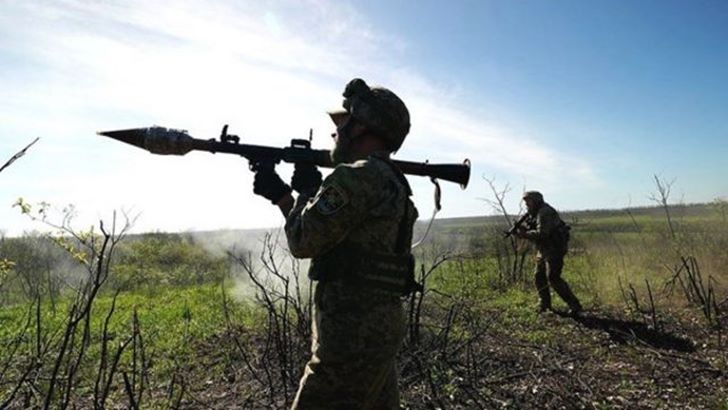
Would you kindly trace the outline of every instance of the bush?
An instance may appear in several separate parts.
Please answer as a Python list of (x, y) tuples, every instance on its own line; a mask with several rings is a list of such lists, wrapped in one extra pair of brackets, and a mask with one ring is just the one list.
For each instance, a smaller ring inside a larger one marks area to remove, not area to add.
[(148, 233), (128, 241), (120, 250), (119, 256), (113, 269), (112, 280), (119, 289), (139, 289), (140, 287), (166, 285), (180, 286), (197, 285), (205, 283), (218, 282), (228, 274), (230, 265), (227, 257), (214, 255), (189, 236), (176, 234)]

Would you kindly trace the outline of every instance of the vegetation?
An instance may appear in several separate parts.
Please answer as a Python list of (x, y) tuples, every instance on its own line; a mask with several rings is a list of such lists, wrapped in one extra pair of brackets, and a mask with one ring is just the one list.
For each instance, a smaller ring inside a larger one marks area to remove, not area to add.
[[(427, 241), (416, 251), (419, 278), (426, 292), (411, 295), (404, 303), (408, 316), (407, 339), (399, 357), (403, 408), (728, 408), (728, 359), (725, 330), (728, 323), (728, 228), (725, 202), (668, 207), (664, 184), (656, 208), (564, 213), (573, 226), (571, 247), (564, 274), (588, 310), (579, 318), (568, 317), (556, 298), (556, 313), (536, 314), (536, 295), (532, 287), (532, 252), (526, 243), (502, 238), (508, 216), (437, 221)], [(20, 209), (53, 229), (49, 234), (34, 233), (0, 240), (0, 408), (282, 408), (289, 407), (310, 348), (311, 288), (303, 265), (280, 247), (277, 235), (264, 232), (247, 250), (214, 240), (215, 234), (127, 234), (131, 221), (122, 217), (83, 232), (71, 227), (73, 209), (62, 211), (58, 222), (52, 222), (48, 206), (32, 207), (20, 201)]]

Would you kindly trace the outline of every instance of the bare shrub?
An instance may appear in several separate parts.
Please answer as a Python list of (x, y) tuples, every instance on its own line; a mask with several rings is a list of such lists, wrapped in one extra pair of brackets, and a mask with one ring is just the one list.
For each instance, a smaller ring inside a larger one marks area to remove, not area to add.
[(722, 344), (722, 312), (716, 290), (716, 279), (710, 274), (706, 277), (702, 272), (698, 260), (694, 254), (696, 249), (694, 234), (687, 230), (681, 228), (674, 220), (669, 202), (674, 180), (667, 181), (654, 174), (656, 192), (649, 197), (660, 206), (665, 214), (665, 220), (672, 250), (666, 265), (671, 275), (664, 287), (669, 296), (679, 284), (686, 301), (700, 309), (708, 325), (717, 331), (719, 344)]
[[(72, 207), (63, 210), (60, 222), (56, 223), (48, 219), (48, 205), (44, 204), (33, 213), (31, 206), (21, 200), (18, 205), (24, 213), (57, 231), (46, 236), (64, 250), (83, 268), (85, 274), (77, 280), (66, 284), (70, 290), (69, 301), (63, 325), (59, 328), (49, 328), (43, 321), (41, 313), (43, 288), (35, 286), (37, 281), (29, 281), (32, 299), (28, 310), (34, 314), (20, 331), (21, 335), (34, 334), (35, 338), (28, 340), (33, 353), (25, 356), (12, 355), (7, 359), (15, 370), (13, 383), (14, 387), (3, 400), (0, 407), (19, 406), (14, 400), (19, 393), (23, 395), (22, 407), (33, 406), (47, 408), (69, 408), (78, 388), (82, 386), (81, 370), (85, 361), (92, 340), (91, 319), (97, 297), (108, 278), (115, 250), (131, 226), (131, 222), (126, 216), (121, 226), (117, 226), (116, 213), (112, 219), (110, 228), (101, 220), (98, 232), (93, 228), (82, 232), (70, 226), (74, 215)], [(94, 399), (95, 408), (103, 408), (122, 353), (127, 346), (139, 338), (139, 332), (133, 329), (131, 337), (119, 343), (113, 354), (113, 359), (108, 361), (105, 354), (99, 366)], [(104, 347), (108, 349), (108, 324), (116, 303), (112, 303), (103, 329)]]
[(38, 137), (34, 139), (34, 140), (21, 150), (15, 154), (1, 166), (0, 167), (0, 172), (4, 171), (9, 166), (18, 159), (22, 157), (26, 153), (28, 149), (36, 143), (39, 139)]
[(263, 310), (265, 317), (260, 338), (251, 342), (259, 345), (257, 351), (250, 351), (239, 338), (239, 332), (232, 328), (228, 303), (224, 303), (226, 316), (237, 347), (244, 361), (246, 369), (259, 384), (259, 389), (256, 393), (257, 397), (266, 397), (269, 406), (288, 407), (292, 402), (301, 372), (310, 354), (312, 302), (312, 285), (310, 280), (301, 273), (300, 262), (279, 245), (279, 237), (267, 233), (263, 240), (263, 248), (255, 262), (250, 253), (240, 255), (230, 250), (229, 255), (242, 270), (254, 289), (255, 306)]
[(494, 240), (493, 244), (494, 250), (493, 250), (498, 266), (499, 281), (502, 285), (523, 284), (527, 282), (526, 260), (530, 249), (526, 241), (518, 239), (512, 235), (508, 236), (507, 240), (502, 240), (502, 233), (508, 230), (515, 222), (509, 214), (505, 206), (505, 200), (507, 195), (511, 189), (509, 184), (505, 184), (504, 188), (498, 188), (495, 184), (495, 179), (484, 178), (488, 184), (494, 199), (484, 199), (496, 213), (502, 216), (504, 224), (495, 226), (492, 233)]
[[(481, 304), (476, 302), (479, 295), (473, 292), (474, 279), (485, 283), (485, 276), (472, 271), (461, 262), (469, 257), (456, 255), (436, 246), (432, 246), (420, 266), (419, 281), (425, 290), (420, 294), (413, 294), (409, 297), (408, 334), (399, 358), (403, 394), (411, 408), (448, 408), (453, 402), (465, 403), (472, 408), (488, 408), (494, 405), (495, 401), (483, 395), (481, 389), (472, 382), (482, 377), (482, 338), (489, 331), (495, 317), (478, 310)], [(427, 279), (445, 267), (449, 267), (446, 274), (449, 284), (456, 292), (449, 294), (428, 285)]]

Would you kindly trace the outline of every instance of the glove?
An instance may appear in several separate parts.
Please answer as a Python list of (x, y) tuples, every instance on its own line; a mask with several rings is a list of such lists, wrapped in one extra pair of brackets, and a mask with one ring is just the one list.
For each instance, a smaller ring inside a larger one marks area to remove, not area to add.
[(283, 182), (279, 175), (275, 171), (273, 162), (259, 162), (251, 164), (251, 168), (255, 173), (253, 189), (254, 193), (263, 197), (269, 200), (275, 205), (287, 194), (291, 193), (291, 188)]
[(293, 189), (300, 194), (303, 193), (313, 193), (318, 190), (322, 182), (322, 175), (314, 164), (306, 162), (295, 162), (294, 172), (291, 181), (291, 185)]

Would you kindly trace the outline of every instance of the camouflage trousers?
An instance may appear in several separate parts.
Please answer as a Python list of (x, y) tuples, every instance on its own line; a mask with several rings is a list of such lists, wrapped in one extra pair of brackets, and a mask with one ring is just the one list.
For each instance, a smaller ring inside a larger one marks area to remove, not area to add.
[(339, 281), (318, 283), (315, 290), (312, 344), (312, 356), (305, 368), (292, 409), (302, 410), (317, 409), (399, 409), (399, 394), (397, 383), (396, 355), (404, 336), (404, 315), (399, 297), (377, 291), (357, 288)]
[(573, 293), (568, 285), (561, 277), (564, 261), (564, 255), (547, 255), (539, 254), (536, 261), (535, 282), (538, 292), (540, 300), (540, 304), (542, 308), (551, 308), (551, 296), (549, 286), (564, 300), (570, 308), (580, 310), (581, 306), (579, 301)]

